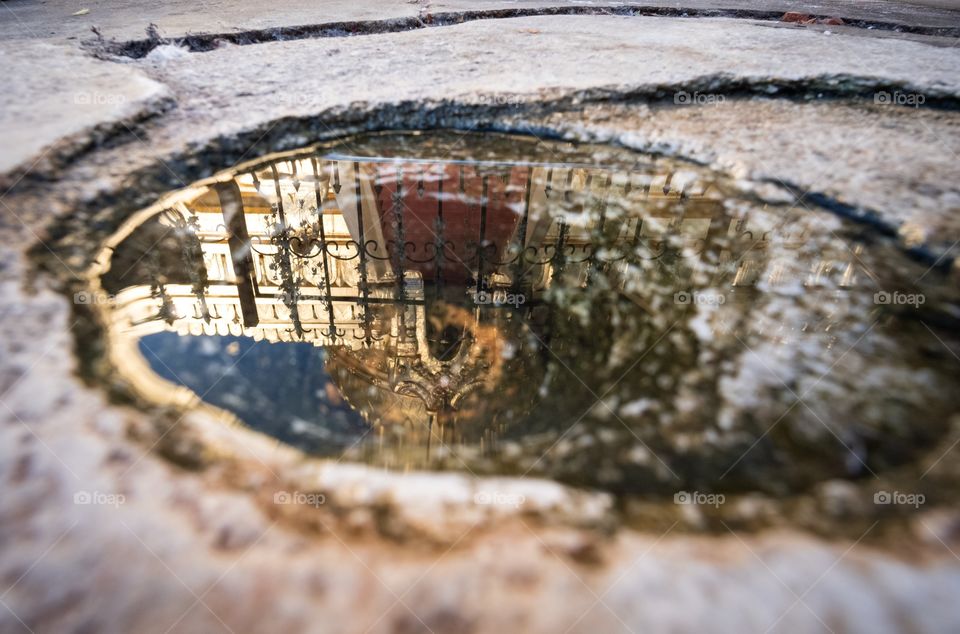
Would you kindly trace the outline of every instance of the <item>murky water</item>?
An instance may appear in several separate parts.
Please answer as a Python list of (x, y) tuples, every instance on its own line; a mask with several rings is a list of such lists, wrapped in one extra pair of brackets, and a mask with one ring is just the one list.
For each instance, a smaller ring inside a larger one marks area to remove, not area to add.
[(172, 195), (132, 218), (102, 245), (85, 301), (96, 305), (107, 325), (108, 360), (139, 395), (157, 403), (190, 406), (201, 400), (252, 428), (310, 453), (396, 468), (449, 468), (481, 473), (532, 474), (626, 493), (664, 493), (695, 485), (703, 490), (793, 491), (827, 478), (865, 476), (909, 460), (943, 433), (954, 405), (957, 292), (937, 272), (908, 260), (888, 246), (864, 240), (861, 231), (785, 195), (768, 204), (705, 169), (613, 149), (544, 142), (532, 138), (437, 133), (365, 136), (258, 160)]

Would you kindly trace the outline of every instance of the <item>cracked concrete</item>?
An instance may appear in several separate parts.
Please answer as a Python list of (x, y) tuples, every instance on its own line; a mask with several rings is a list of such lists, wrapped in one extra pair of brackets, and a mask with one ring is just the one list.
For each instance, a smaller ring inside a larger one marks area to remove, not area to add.
[[(940, 632), (960, 629), (953, 598), (960, 589), (956, 509), (948, 505), (920, 513), (909, 523), (866, 525), (859, 539), (826, 540), (792, 529), (745, 535), (678, 536), (668, 521), (657, 531), (618, 526), (604, 497), (542, 483), (546, 504), (529, 514), (473, 515), (422, 492), (434, 488), (455, 501), (473, 486), (465, 475), (419, 476), (387, 484), (353, 466), (320, 465), (190, 413), (182, 420), (116, 403), (77, 376), (72, 340), (81, 323), (60, 290), (85, 265), (83, 250), (64, 248), (54, 218), (67, 218), (79, 236), (100, 237), (126, 215), (173, 188), (269, 150), (294, 148), (311, 139), (369, 127), (481, 127), (601, 140), (696, 160), (745, 180), (783, 181), (856, 209), (873, 210), (906, 248), (924, 244), (935, 260), (949, 261), (960, 232), (956, 170), (960, 49), (919, 42), (716, 19), (564, 16), (495, 20), (403, 33), (228, 47), (200, 55), (165, 46), (141, 61), (99, 61), (59, 44), (2, 45), (17, 90), (4, 105), (0, 128), (18, 143), (3, 148), (0, 280), (3, 292), (0, 380), (0, 477), (3, 481), (0, 628), (6, 631), (261, 631), (702, 631), (877, 632)], [(317, 23), (303, 7), (252, 23), (242, 11), (225, 19), (170, 3), (149, 8), (167, 33)], [(66, 25), (49, 18), (60, 6), (6, 4), (18, 17), (17, 36), (79, 37), (106, 2)], [(955, 14), (873, 2), (846, 5), (850, 14), (930, 25), (956, 24)], [(339, 491), (342, 499), (321, 509), (278, 508), (262, 492), (280, 486)], [(955, 481), (956, 461), (948, 457), (955, 433), (929, 453), (930, 477)], [(940, 101), (937, 109), (875, 104), (874, 93), (900, 91)], [(677, 90), (726, 96), (722, 104), (675, 105)], [(124, 495), (115, 506), (73, 504), (80, 491)], [(142, 27), (119, 17), (103, 33), (121, 39), (141, 37)], [(336, 13), (354, 19), (383, 18), (387, 8), (353, 5)], [(68, 95), (99, 91), (106, 96), (81, 109)], [(353, 504), (351, 494), (382, 488), (371, 505)], [(35, 272), (28, 248), (60, 277)], [(421, 6), (397, 3), (397, 15), (419, 14)], [(762, 98), (742, 87), (780, 88)], [(823, 496), (842, 506), (842, 490)], [(593, 522), (581, 527), (568, 518), (586, 516)], [(48, 149), (51, 157), (22, 172)], [(48, 60), (40, 79), (35, 60)], [(176, 460), (197, 453), (197, 464)], [(171, 424), (185, 433), (163, 434)]]

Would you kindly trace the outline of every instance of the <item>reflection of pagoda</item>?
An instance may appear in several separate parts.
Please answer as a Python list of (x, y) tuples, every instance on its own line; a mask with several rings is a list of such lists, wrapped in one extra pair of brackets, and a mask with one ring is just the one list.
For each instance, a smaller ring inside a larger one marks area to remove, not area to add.
[[(505, 400), (522, 408), (535, 405), (539, 366), (528, 344), (540, 294), (561, 276), (584, 283), (599, 271), (615, 282), (628, 276), (618, 274), (639, 259), (654, 260), (672, 235), (694, 250), (705, 241), (721, 209), (720, 196), (686, 173), (648, 174), (563, 165), (404, 160), (330, 160), (305, 154), (256, 165), (235, 176), (182, 194), (163, 210), (150, 210), (133, 219), (107, 243), (100, 259), (102, 286), (115, 297), (111, 332), (131, 340), (167, 329), (186, 335), (242, 335), (273, 342), (303, 341), (327, 348), (327, 368), (346, 399), (372, 426), (408, 426), (413, 440), (435, 425), (459, 438), (476, 440), (496, 421)], [(127, 343), (127, 349), (114, 359), (147, 390), (160, 401), (171, 388), (151, 374)], [(525, 297), (521, 308), (477, 304), (474, 298), (502, 290)], [(520, 371), (523, 385), (505, 385), (502, 376)]]

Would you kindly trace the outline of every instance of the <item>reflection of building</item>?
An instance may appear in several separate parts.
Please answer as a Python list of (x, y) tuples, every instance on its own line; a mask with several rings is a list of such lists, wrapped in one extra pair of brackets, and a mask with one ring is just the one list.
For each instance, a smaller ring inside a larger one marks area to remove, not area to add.
[[(502, 165), (479, 167), (459, 164), (334, 161), (320, 162), (312, 158), (277, 162), (221, 183), (145, 222), (155, 222), (182, 236), (183, 242), (196, 241), (200, 252), (184, 280), (165, 283), (163, 295), (175, 311), (174, 327), (185, 334), (244, 334), (272, 340), (313, 340), (319, 344), (360, 345), (371, 343), (363, 315), (369, 305), (401, 298), (418, 303), (398, 280), (418, 277), (427, 288), (455, 286), (462, 293), (499, 287), (537, 293), (561, 270), (572, 269), (586, 275), (599, 264), (625, 262), (636, 247), (648, 259), (661, 254), (667, 236), (679, 235), (691, 243), (703, 243), (720, 208), (718, 199), (700, 190), (669, 189), (670, 175), (614, 174), (598, 169)], [(120, 280), (118, 301), (130, 323), (147, 322), (158, 310), (149, 284), (129, 285)], [(619, 209), (616, 219), (604, 218), (604, 205), (613, 199)], [(623, 206), (648, 212), (622, 214)], [(673, 208), (684, 193), (682, 214)], [(195, 280), (204, 279), (199, 292)]]
[[(413, 438), (436, 423), (458, 438), (482, 438), (483, 429), (522, 414), (504, 409), (533, 407), (540, 364), (528, 334), (539, 326), (534, 311), (542, 292), (560, 279), (580, 286), (600, 274), (612, 285), (625, 284), (627, 269), (660, 257), (672, 246), (694, 264), (710, 235), (746, 231), (742, 221), (724, 219), (719, 192), (685, 172), (654, 174), (562, 165), (391, 160), (327, 160), (308, 155), (272, 160), (178, 197), (162, 210), (148, 212), (131, 221), (106, 245), (101, 262), (103, 288), (114, 295), (111, 333), (133, 341), (154, 331), (173, 330), (184, 335), (240, 334), (271, 342), (306, 341), (328, 348), (328, 369), (348, 401), (374, 426), (407, 425)], [(523, 306), (503, 307), (475, 303), (476, 294), (498, 290), (524, 297)], [(142, 386), (156, 396), (166, 384), (146, 376)], [(510, 373), (525, 377), (521, 385), (506, 385), (502, 378)], [(149, 372), (142, 361), (126, 375), (145, 377)]]

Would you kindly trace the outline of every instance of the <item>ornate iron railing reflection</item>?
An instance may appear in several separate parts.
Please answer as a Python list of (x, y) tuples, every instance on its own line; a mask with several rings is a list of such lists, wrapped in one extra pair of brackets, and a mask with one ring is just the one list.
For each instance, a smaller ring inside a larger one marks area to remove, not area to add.
[[(436, 293), (451, 288), (475, 293), (500, 288), (527, 295), (527, 306), (561, 276), (572, 274), (588, 283), (599, 271), (626, 284), (626, 271), (670, 256), (693, 267), (712, 235), (753, 238), (756, 230), (743, 219), (723, 221), (723, 196), (710, 184), (683, 172), (655, 174), (575, 166), (513, 163), (411, 162), (387, 159), (335, 160), (316, 155), (299, 155), (258, 164), (191, 200), (164, 211), (156, 220), (181, 236), (180, 274), (186, 273), (195, 307), (188, 306), (187, 294), (158, 270), (150, 272), (151, 298), (161, 300), (153, 317), (194, 332), (193, 320), (209, 323), (215, 313), (207, 305), (212, 301), (219, 309), (234, 295), (241, 329), (277, 330), (271, 326), (284, 321), (294, 339), (311, 340), (319, 336), (326, 345), (358, 340), (367, 346), (391, 334), (376, 330), (369, 306), (386, 302), (419, 303), (424, 298), (408, 296), (405, 280), (410, 272)], [(732, 275), (733, 285), (751, 284), (750, 254), (739, 254)], [(767, 235), (759, 235), (749, 250), (762, 254)], [(139, 314), (130, 323), (145, 323), (151, 319)]]
[[(327, 361), (337, 368), (346, 399), (373, 425), (382, 412), (363, 390), (371, 386), (403, 401), (404, 421), (426, 420), (450, 428), (453, 412), (478, 391), (491, 394), (516, 342), (529, 339), (535, 314), (548, 290), (597, 286), (618, 293), (649, 311), (644, 288), (686, 289), (688, 280), (708, 269), (717, 284), (743, 288), (755, 285), (767, 264), (766, 248), (774, 230), (726, 210), (722, 191), (698, 172), (625, 170), (561, 164), (365, 159), (305, 153), (260, 162), (182, 197), (121, 233), (106, 250), (111, 263), (102, 283), (117, 297), (109, 315), (113, 328), (133, 340), (166, 329), (186, 335), (233, 335), (278, 342), (307, 342), (327, 348)], [(810, 276), (839, 276), (841, 286), (853, 277), (849, 262), (826, 259)], [(520, 359), (526, 372), (542, 371), (542, 364)], [(449, 327), (457, 333), (451, 339), (440, 331)], [(789, 237), (799, 247), (803, 234)]]

